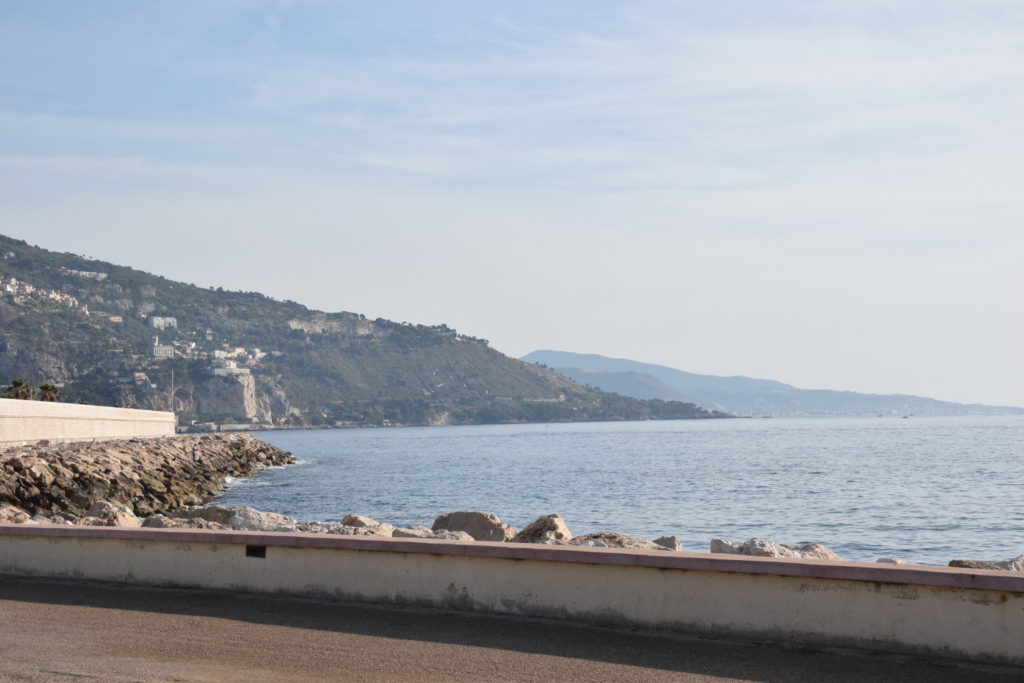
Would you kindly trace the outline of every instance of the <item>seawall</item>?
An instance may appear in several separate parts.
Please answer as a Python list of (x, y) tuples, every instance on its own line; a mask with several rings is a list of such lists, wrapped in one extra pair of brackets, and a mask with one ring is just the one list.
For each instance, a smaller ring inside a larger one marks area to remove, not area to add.
[(0, 573), (120, 582), (129, 584), (221, 589), (545, 617), (698, 633), (840, 646), (1024, 665), (1024, 576), (990, 571), (678, 553), (555, 546), (279, 533), (16, 525), (0, 527)]
[(26, 400), (0, 399), (0, 449), (29, 444), (42, 440), (53, 442), (87, 441), (97, 439), (115, 439), (161, 437), (170, 436), (175, 433), (175, 418), (173, 413), (168, 412)]
[(108, 501), (129, 507), (138, 515), (148, 515), (188, 505), (200, 505), (221, 489), (227, 476), (249, 476), (268, 466), (285, 464), (294, 460), (290, 454), (246, 434), (190, 435), (156, 438), (100, 441), (92, 443), (35, 444), (0, 451), (0, 502), (7, 502), (34, 514), (70, 513), (76, 516), (84, 515), (95, 502)]

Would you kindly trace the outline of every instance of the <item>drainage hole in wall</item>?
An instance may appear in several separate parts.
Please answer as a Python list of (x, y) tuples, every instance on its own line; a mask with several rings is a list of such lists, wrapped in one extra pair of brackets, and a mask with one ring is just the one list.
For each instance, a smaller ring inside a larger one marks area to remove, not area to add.
[(260, 545), (246, 545), (245, 550), (245, 556), (255, 558), (266, 558), (266, 546)]

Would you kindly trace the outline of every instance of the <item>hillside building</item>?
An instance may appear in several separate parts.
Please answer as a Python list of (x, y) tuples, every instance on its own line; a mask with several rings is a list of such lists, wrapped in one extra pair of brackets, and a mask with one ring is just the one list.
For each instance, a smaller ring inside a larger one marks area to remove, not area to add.
[(178, 322), (175, 317), (155, 316), (148, 317), (148, 325), (152, 328), (162, 330), (170, 328), (177, 329), (178, 325)]

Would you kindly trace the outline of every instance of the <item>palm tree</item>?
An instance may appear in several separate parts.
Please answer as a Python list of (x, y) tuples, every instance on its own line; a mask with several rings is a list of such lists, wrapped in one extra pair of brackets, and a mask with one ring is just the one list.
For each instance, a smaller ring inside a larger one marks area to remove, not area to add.
[(13, 379), (4, 396), (4, 398), (27, 400), (31, 400), (33, 395), (32, 389), (24, 379)]
[(43, 384), (39, 386), (37, 394), (37, 399), (42, 401), (57, 402), (60, 398), (60, 391), (58, 387), (52, 384)]

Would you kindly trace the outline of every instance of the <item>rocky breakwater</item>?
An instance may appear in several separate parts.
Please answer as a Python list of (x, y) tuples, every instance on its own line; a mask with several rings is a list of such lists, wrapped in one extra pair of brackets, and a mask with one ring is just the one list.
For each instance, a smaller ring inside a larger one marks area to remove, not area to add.
[(294, 460), (290, 454), (246, 434), (224, 434), (61, 444), (40, 443), (0, 452), (0, 502), (15, 506), (32, 515), (65, 515), (72, 517), (115, 515), (109, 509), (99, 510), (97, 504), (106, 502), (121, 506), (135, 515), (150, 515), (205, 502), (224, 486), (226, 477), (247, 477), (268, 466), (287, 464)]

